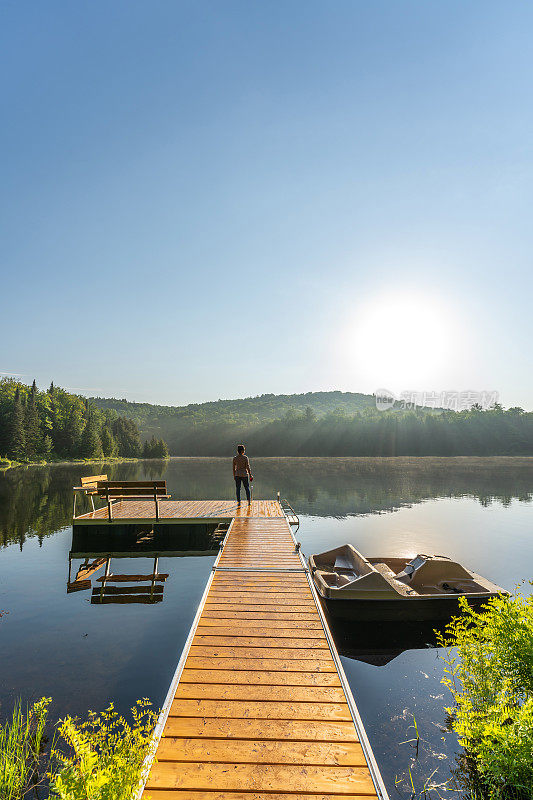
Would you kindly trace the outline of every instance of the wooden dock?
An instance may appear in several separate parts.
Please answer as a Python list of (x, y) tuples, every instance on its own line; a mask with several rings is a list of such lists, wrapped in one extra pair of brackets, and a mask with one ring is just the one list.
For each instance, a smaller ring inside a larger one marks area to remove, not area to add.
[(235, 514), (209, 580), (173, 680), (156, 729), (157, 748), (156, 761), (145, 769), (145, 787), (136, 795), (144, 800), (337, 800), (387, 799), (387, 795), (318, 599), (280, 504), (262, 504)]
[[(273, 500), (253, 500), (251, 504), (243, 503), (239, 506), (235, 500), (161, 500), (158, 505), (159, 513), (159, 523), (211, 521), (215, 522), (240, 518), (284, 518), (283, 510), (278, 502)], [(134, 524), (154, 522), (154, 502), (150, 500), (124, 500), (126, 501), (113, 503), (113, 516), (110, 520), (107, 506), (73, 517), (73, 523), (86, 525), (107, 523), (111, 524)]]

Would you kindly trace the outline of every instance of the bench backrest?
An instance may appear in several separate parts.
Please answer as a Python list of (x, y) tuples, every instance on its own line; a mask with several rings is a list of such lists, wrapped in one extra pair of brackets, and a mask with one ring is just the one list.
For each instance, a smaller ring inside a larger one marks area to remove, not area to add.
[(81, 477), (81, 481), (80, 485), (86, 489), (97, 489), (97, 483), (101, 481), (107, 481), (108, 479), (107, 473), (102, 475), (97, 475), (91, 476)]
[(163, 496), (167, 495), (166, 481), (108, 481), (106, 480), (97, 482), (97, 494), (101, 497), (146, 497)]

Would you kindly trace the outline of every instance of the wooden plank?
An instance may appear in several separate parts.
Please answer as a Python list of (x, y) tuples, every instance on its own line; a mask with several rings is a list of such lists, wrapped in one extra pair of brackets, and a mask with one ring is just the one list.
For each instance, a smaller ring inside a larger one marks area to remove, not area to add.
[(120, 481), (109, 481), (106, 476), (98, 476), (98, 481), (105, 484), (108, 488), (120, 488), (124, 487), (133, 488), (143, 488), (147, 487), (152, 488), (166, 488), (166, 480), (151, 480), (133, 481), (128, 480)]
[(268, 685), (264, 686), (250, 685), (218, 684), (189, 684), (180, 682), (174, 699), (184, 698), (192, 699), (235, 700), (302, 702), (328, 702), (341, 703), (345, 702), (345, 696), (342, 688), (334, 687), (320, 687), (314, 686), (311, 693), (308, 686), (288, 686)]
[(235, 610), (230, 607), (223, 606), (218, 610), (211, 610), (207, 608), (202, 615), (202, 621), (209, 619), (271, 620), (286, 621), (288, 623), (294, 621), (298, 622), (313, 621), (317, 620), (316, 610), (302, 611), (286, 611), (276, 608), (269, 607), (268, 611), (255, 608)]
[(108, 596), (113, 595), (140, 594), (151, 594), (158, 595), (164, 593), (164, 586), (156, 585), (152, 587), (143, 585), (141, 586), (112, 586), (102, 585), (102, 587), (94, 587), (92, 591), (93, 596), (99, 596), (101, 593)]
[(196, 763), (198, 764), (164, 762), (154, 765), (147, 783), (147, 790), (153, 788), (211, 789), (237, 791), (290, 792), (301, 791), (328, 792), (340, 795), (358, 793), (374, 795), (375, 791), (367, 767), (358, 767), (291, 765), (212, 763)]
[(217, 684), (272, 685), (304, 686), (308, 687), (315, 686), (329, 686), (340, 687), (340, 681), (336, 673), (314, 672), (291, 672), (250, 670), (190, 669), (185, 667), (180, 680), (180, 686), (190, 683), (197, 684), (206, 684), (213, 683)]
[(344, 703), (326, 703), (263, 701), (233, 701), (193, 700), (183, 698), (178, 701), (173, 701), (170, 712), (170, 716), (251, 718), (262, 719), (303, 719), (312, 721), (321, 719), (340, 720), (350, 721), (351, 717), (348, 705)]
[(327, 662), (322, 659), (310, 658), (303, 660), (287, 659), (271, 654), (271, 657), (265, 658), (238, 656), (240, 657), (200, 656), (189, 655), (185, 665), (191, 669), (234, 670), (288, 671), (295, 672), (305, 671), (328, 672), (337, 673), (333, 660)]
[(83, 563), (79, 568), (76, 577), (75, 582), (83, 581), (89, 578), (96, 572), (104, 566), (107, 560), (106, 558), (97, 558), (92, 562), (84, 567)]
[(246, 619), (240, 616), (234, 619), (223, 617), (225, 616), (208, 617), (203, 614), (200, 622), (200, 626), (204, 629), (208, 627), (223, 627), (242, 629), (254, 629), (263, 628), (280, 631), (280, 636), (284, 630), (294, 631), (299, 630), (305, 633), (312, 634), (310, 632), (323, 633), (323, 628), (320, 622), (312, 618), (306, 620), (296, 619), (289, 620), (281, 619), (263, 619), (258, 615), (254, 615), (253, 619)]
[[(265, 602), (260, 604), (252, 602), (248, 602), (244, 601), (237, 603), (211, 602), (206, 602), (205, 607), (208, 612), (212, 611), (234, 613), (249, 611), (250, 612), (280, 612), (280, 603), (269, 603)], [(312, 614), (315, 605), (301, 602), (297, 604), (288, 604), (285, 608), (292, 608), (290, 613), (297, 614), (306, 612)]]
[(295, 638), (291, 639), (280, 637), (257, 636), (253, 637), (196, 634), (193, 641), (193, 645), (234, 647), (239, 646), (267, 648), (288, 648), (310, 650), (327, 650), (329, 653), (329, 646), (325, 638), (316, 639), (302, 638)]
[(252, 719), (183, 717), (169, 717), (165, 729), (165, 736), (233, 739), (308, 741), (358, 741), (353, 722), (326, 720), (315, 720), (311, 726), (308, 721), (288, 720)]
[(273, 604), (278, 605), (296, 606), (309, 605), (315, 608), (315, 603), (310, 593), (282, 594), (266, 591), (261, 592), (249, 591), (226, 593), (217, 590), (209, 592), (208, 602), (213, 603), (229, 602), (232, 605), (243, 603)]
[[(271, 577), (262, 573), (257, 573), (257, 577), (250, 577), (250, 573), (244, 575), (240, 580), (233, 575), (236, 573), (227, 573), (217, 572), (212, 585), (220, 588), (253, 587), (296, 588), (307, 588), (308, 584), (306, 578), (295, 573), (283, 573), (282, 575), (286, 579)], [(226, 574), (233, 577), (225, 577)]]
[(231, 740), (165, 737), (161, 742), (158, 752), (158, 761), (188, 762), (256, 763), (269, 764), (295, 764), (353, 766), (362, 766), (366, 764), (361, 746), (358, 742), (296, 742), (260, 740)]
[(91, 598), (91, 604), (105, 605), (110, 604), (151, 604), (158, 603), (163, 601), (163, 595), (154, 595), (153, 597), (149, 595), (133, 595), (105, 596), (101, 597), (92, 595)]
[(106, 481), (108, 477), (106, 473), (105, 475), (100, 475), (81, 477), (80, 482), (82, 487), (87, 487), (91, 486), (99, 481)]
[(307, 653), (305, 649), (297, 648), (288, 648), (278, 647), (272, 648), (266, 647), (209, 645), (205, 644), (199, 645), (192, 644), (190, 650), (190, 655), (194, 657), (205, 657), (214, 658), (218, 657), (235, 658), (256, 658), (260, 659), (264, 658), (275, 657), (281, 659), (304, 661), (309, 658), (330, 663), (332, 660), (329, 650), (314, 650)]
[(340, 800), (367, 800), (371, 797), (378, 797), (374, 795), (349, 794), (337, 795), (322, 793), (318, 794), (304, 793), (271, 793), (243, 792), (192, 790), (173, 789), (165, 790), (151, 788), (148, 800)]
[(155, 575), (137, 574), (126, 575), (118, 574), (111, 574), (108, 576), (102, 576), (96, 579), (96, 581), (108, 583), (123, 582), (149, 582), (154, 581), (159, 582), (163, 582), (167, 580), (170, 574), (153, 574)]
[[(197, 634), (207, 636), (218, 636), (241, 637), (247, 638), (252, 637), (280, 637), (284, 639), (290, 639), (299, 638), (304, 640), (309, 639), (319, 639), (326, 641), (324, 633), (322, 629), (316, 629), (288, 628), (284, 626), (280, 628), (266, 627), (266, 621), (253, 627), (247, 627), (243, 623), (237, 624), (233, 627), (211, 626), (205, 625), (203, 620), (202, 625), (197, 628)], [(230, 622), (226, 620), (226, 626)]]
[(91, 580), (77, 580), (67, 584), (67, 594), (75, 592), (80, 591), (86, 590), (91, 588)]

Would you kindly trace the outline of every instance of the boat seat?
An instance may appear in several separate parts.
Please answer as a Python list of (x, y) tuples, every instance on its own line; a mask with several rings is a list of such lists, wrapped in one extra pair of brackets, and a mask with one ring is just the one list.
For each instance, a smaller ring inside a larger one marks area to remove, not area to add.
[(325, 572), (321, 571), (320, 574), (324, 582), (329, 586), (337, 588), (342, 587), (352, 582), (353, 576), (349, 577), (335, 572)]
[(374, 563), (373, 566), (375, 570), (382, 574), (386, 576), (394, 576), (395, 574), (391, 568), (386, 564), (382, 562), (378, 563)]
[(338, 555), (335, 560), (333, 567), (334, 570), (340, 569), (344, 570), (348, 570), (353, 573), (354, 567), (352, 562), (348, 559), (342, 555)]

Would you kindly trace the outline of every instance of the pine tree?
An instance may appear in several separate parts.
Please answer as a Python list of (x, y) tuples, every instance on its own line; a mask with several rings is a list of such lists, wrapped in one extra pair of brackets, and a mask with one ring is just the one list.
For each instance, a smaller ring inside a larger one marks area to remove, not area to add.
[(117, 442), (119, 454), (126, 457), (141, 457), (142, 449), (138, 428), (134, 421), (123, 417), (118, 417), (113, 423), (113, 434)]
[(25, 431), (26, 455), (30, 460), (34, 460), (41, 454), (42, 448), (42, 436), (39, 415), (37, 405), (37, 387), (34, 379), (30, 392), (30, 395), (25, 416)]
[(52, 456), (52, 452), (53, 448), (52, 441), (51, 437), (49, 435), (45, 435), (43, 439), (42, 446), (42, 454), (44, 459), (47, 460)]
[(51, 381), (49, 389), (48, 388), (48, 393), (51, 395), (55, 394), (54, 393), (54, 385), (53, 381)]
[(80, 441), (80, 454), (82, 458), (97, 458), (102, 457), (102, 444), (100, 440), (97, 421), (93, 411), (88, 407), (86, 418), (86, 423)]
[(110, 429), (109, 425), (105, 424), (102, 429), (100, 438), (101, 438), (102, 449), (104, 456), (110, 457), (116, 456), (118, 449), (117, 444)]
[(157, 458), (169, 458), (169, 452), (168, 447), (166, 442), (162, 438), (156, 440), (155, 453)]
[(25, 416), (18, 386), (16, 390), (12, 417), (11, 432), (9, 450), (9, 454), (14, 460), (23, 461), (26, 457)]

